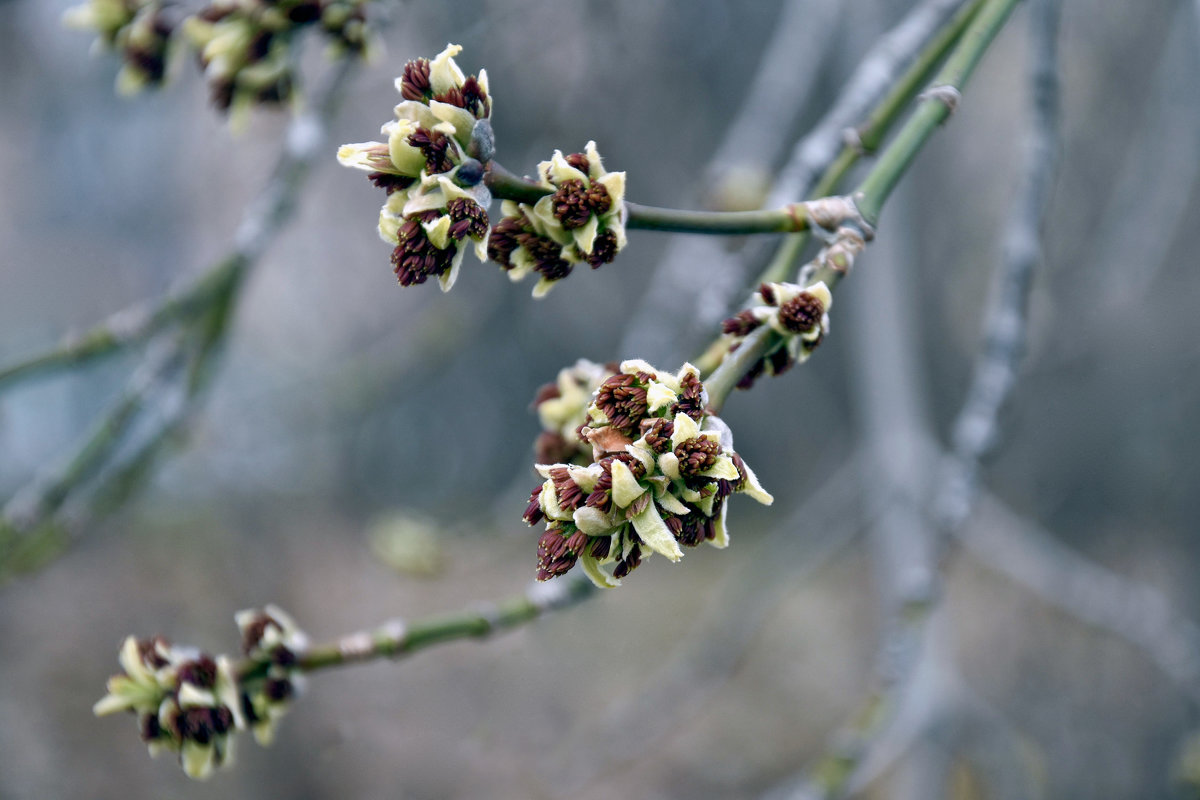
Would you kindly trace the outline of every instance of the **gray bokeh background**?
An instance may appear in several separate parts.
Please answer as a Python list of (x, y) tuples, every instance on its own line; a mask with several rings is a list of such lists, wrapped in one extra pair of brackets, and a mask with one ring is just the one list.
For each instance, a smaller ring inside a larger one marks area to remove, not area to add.
[[(880, 627), (878, 579), (858, 503), (828, 519), (790, 517), (863, 442), (859, 321), (874, 312), (855, 297), (880, 269), (892, 271), (930, 433), (943, 442), (967, 386), (983, 305), (1016, 185), (1026, 116), (1026, 13), (1021, 8), (985, 59), (954, 120), (933, 138), (886, 209), (880, 235), (839, 291), (830, 340), (805, 367), (732, 398), (725, 413), (742, 453), (778, 500), (769, 511), (735, 499), (730, 550), (698, 549), (677, 566), (653, 558), (623, 588), (485, 644), (456, 643), (404, 660), (315, 675), (270, 750), (243, 741), (237, 767), (204, 784), (189, 783), (168, 759), (148, 760), (129, 720), (91, 717), (124, 635), (161, 633), (218, 652), (236, 647), (233, 611), (277, 601), (320, 640), (397, 616), (420, 617), (519, 592), (532, 574), (536, 537), (518, 518), (531, 485), (532, 392), (575, 358), (644, 357), (671, 369), (703, 345), (704, 332), (668, 331), (618, 350), (634, 325), (668, 237), (637, 232), (616, 264), (572, 277), (541, 302), (469, 256), (454, 292), (396, 287), (374, 226), (381, 194), (330, 157), (317, 164), (297, 216), (252, 275), (221, 370), (185, 450), (167, 459), (149, 491), (42, 571), (0, 589), (0, 797), (378, 797), (441, 798), (758, 797), (817, 757), (868, 686)], [(1200, 372), (1197, 178), (1200, 108), (1196, 12), (1185, 2), (1066, 1), (1062, 20), (1063, 158), (1047, 228), (1047, 260), (1034, 285), (1029, 352), (984, 485), (1010, 509), (1116, 573), (1157, 587), (1185, 614), (1196, 608)], [(168, 90), (128, 100), (113, 96), (114, 60), (88, 57), (88, 36), (59, 28), (63, 0), (0, 3), (0, 362), (14, 360), (198, 272), (228, 250), (242, 209), (268, 176), (287, 119), (261, 112), (237, 135), (204, 104), (205, 89), (189, 63)], [(779, 1), (397, 3), (383, 56), (357, 78), (333, 127), (332, 144), (371, 139), (396, 100), (391, 81), (405, 60), (460, 42), (463, 68), (489, 70), (500, 160), (517, 172), (593, 138), (638, 202), (686, 207), (706, 204), (710, 160), (780, 17)], [(955, 550), (948, 565), (949, 658), (974, 697), (1004, 718), (1044, 796), (1168, 797), (1175, 749), (1197, 720), (1187, 697), (1139, 650), (1054, 609), (978, 557)], [(5, 496), (61, 458), (119, 389), (134, 361), (119, 359), (0, 395), (0, 488)], [(865, 51), (910, 5), (892, 0), (810, 0), (812, 69), (794, 78), (809, 99), (786, 124), (789, 142), (820, 116)], [(371, 554), (365, 534), (374, 519), (400, 510), (435, 520), (447, 567), (433, 578), (394, 573)], [(977, 769), (954, 760), (947, 791), (954, 797), (986, 797)], [(920, 749), (871, 784), (869, 797), (903, 796), (905, 763), (919, 763)], [(711, 639), (723, 655), (711, 665), (679, 657)], [(970, 525), (1000, 529), (1012, 521), (986, 505)], [(714, 626), (731, 602), (754, 612)], [(746, 162), (777, 165), (784, 154), (746, 153)]]

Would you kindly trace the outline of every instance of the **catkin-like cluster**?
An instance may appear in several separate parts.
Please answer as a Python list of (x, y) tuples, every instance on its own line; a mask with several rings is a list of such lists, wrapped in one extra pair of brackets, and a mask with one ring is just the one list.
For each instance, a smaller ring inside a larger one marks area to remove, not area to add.
[(398, 282), (404, 286), (420, 284), (435, 276), (444, 292), (455, 283), (468, 241), (473, 242), (479, 260), (486, 260), (485, 244), (489, 227), (487, 208), (492, 197), (483, 183), (484, 166), (491, 156), (490, 100), (486, 70), (467, 77), (453, 60), (462, 47), (450, 44), (436, 58), (409, 61), (395, 84), (403, 99), (394, 109), (395, 117), (381, 128), (386, 141), (342, 145), (337, 156), (343, 165), (365, 170), (373, 183), (386, 191), (387, 199), (380, 213), (378, 228), (381, 238), (393, 246), (392, 263)]
[(707, 396), (697, 369), (688, 363), (676, 374), (659, 371), (642, 360), (623, 361), (617, 373), (604, 380), (595, 391), (576, 436), (592, 451), (590, 464), (572, 463), (537, 464), (536, 468), (545, 481), (533, 491), (523, 519), (531, 525), (546, 523), (538, 544), (538, 580), (546, 580), (567, 573), (577, 562), (598, 587), (614, 587), (647, 556), (657, 552), (676, 562), (684, 555), (681, 547), (693, 547), (705, 541), (721, 549), (728, 545), (726, 518), (728, 496), (742, 492), (767, 505), (773, 500), (733, 448), (731, 433), (721, 420), (707, 410)]
[(174, 645), (161, 637), (149, 639), (126, 638), (118, 657), (122, 672), (108, 679), (108, 693), (93, 706), (97, 717), (124, 711), (136, 715), (140, 734), (153, 756), (166, 751), (177, 754), (184, 772), (190, 777), (204, 780), (217, 768), (232, 764), (234, 733), (249, 727), (261, 745), (271, 742), (277, 723), (298, 691), (301, 676), (297, 660), (308, 645), (306, 636), (285, 613), (272, 605), (262, 610), (246, 610), (236, 615), (250, 677), (238, 676), (232, 661), (224, 655), (214, 657), (191, 648)]

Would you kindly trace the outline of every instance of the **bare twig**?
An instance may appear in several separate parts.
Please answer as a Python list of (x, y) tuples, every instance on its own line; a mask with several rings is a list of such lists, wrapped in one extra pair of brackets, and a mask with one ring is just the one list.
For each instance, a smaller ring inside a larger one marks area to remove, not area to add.
[[(921, 488), (911, 482), (919, 467), (924, 422), (915, 405), (914, 372), (894, 319), (889, 332), (872, 337), (860, 358), (867, 429), (891, 481), (874, 488), (896, 496), (896, 510), (885, 517), (876, 537), (881, 582), (889, 589), (890, 609), (874, 688), (853, 723), (837, 738), (833, 749), (791, 795), (800, 799), (838, 797), (861, 787), (924, 729), (940, 689), (929, 676), (942, 670), (943, 651), (935, 646), (941, 581), (937, 556), (948, 536), (962, 527), (973, 506), (973, 491), (980, 458), (995, 438), (996, 417), (1011, 388), (1021, 348), (1032, 269), (1040, 258), (1040, 228), (1054, 174), (1057, 110), (1057, 40), (1058, 0), (1038, 0), (1033, 18), (1032, 127), (1034, 134), (1025, 167), (1025, 180), (1006, 236), (997, 294), (992, 297), (985, 323), (985, 341), (970, 391), (956, 427), (953, 459), (945, 467), (932, 505), (939, 524), (926, 536), (922, 513), (912, 505)], [(895, 270), (879, 270), (871, 284), (877, 301), (858, 327), (865, 336), (897, 315), (896, 302), (904, 302), (897, 286), (880, 286)]]
[[(740, 154), (735, 167), (743, 172), (766, 171), (777, 161), (785, 142), (774, 137), (776, 130), (784, 130), (786, 126), (767, 127), (759, 124), (764, 115), (789, 122), (808, 101), (831, 43), (828, 31), (841, 11), (838, 4), (807, 0), (789, 0), (742, 103), (710, 161), (706, 174), (728, 176), (730, 153)], [(676, 342), (700, 339), (726, 312), (733, 296), (741, 287), (741, 256), (724, 241), (674, 236), (660, 262), (618, 348), (621, 353), (636, 352), (655, 363), (679, 358)], [(748, 125), (755, 130), (771, 130), (771, 138), (758, 140), (756, 148), (747, 149), (744, 137)], [(681, 291), (691, 293), (684, 301)], [(782, 78), (786, 88), (778, 88)]]
[[(26, 561), (12, 558), (13, 553), (44, 550), (38, 540), (59, 542), (63, 534), (54, 516), (70, 497), (94, 479), (110, 500), (127, 494), (134, 474), (142, 474), (166, 441), (183, 425), (206, 383), (227, 333), (245, 276), (294, 212), (296, 199), (314, 161), (323, 151), (327, 129), (355, 66), (355, 57), (344, 57), (334, 65), (323, 87), (315, 93), (311, 108), (297, 115), (289, 126), (279, 159), (266, 186), (246, 211), (239, 226), (231, 252), (195, 280), (187, 289), (165, 300), (152, 310), (126, 311), (107, 320), (80, 341), (90, 344), (67, 346), (11, 367), (0, 375), (12, 381), (46, 370), (106, 355), (139, 342), (175, 323), (181, 326), (178, 336), (192, 343), (175, 348), (170, 367), (183, 367), (184, 398), (171, 407), (123, 460), (114, 458), (143, 414), (147, 397), (166, 371), (152, 357), (131, 378), (122, 397), (63, 468), (30, 484), (5, 505), (0, 525), (0, 576), (6, 575)], [(87, 518), (87, 503), (77, 503), (77, 519)], [(180, 362), (178, 355), (189, 350), (185, 364)]]
[(1034, 270), (1042, 259), (1042, 229), (1057, 171), (1059, 99), (1058, 83), (1057, 34), (1060, 9), (1059, 0), (1040, 0), (1032, 4), (1031, 27), (1033, 34), (1031, 88), (1032, 111), (1022, 181), (1004, 237), (1002, 262), (985, 317), (982, 348), (978, 356), (967, 397), (953, 427), (951, 457), (945, 464), (933, 511), (937, 520), (947, 533), (958, 530), (971, 512), (980, 463), (995, 444), (1000, 409), (1012, 391), (1026, 338), (1029, 298)]
[(822, 174), (838, 155), (845, 143), (844, 132), (861, 122), (879, 102), (907, 65), (912, 62), (957, 10), (965, 4), (963, 0), (927, 0), (917, 6), (896, 26), (880, 39), (867, 55), (840, 93), (838, 100), (810, 133), (797, 143), (787, 164), (781, 169), (766, 203), (768, 207), (781, 205), (797, 198), (810, 196)]
[(563, 785), (562, 796), (572, 796), (613, 767), (652, 750), (654, 744), (703, 709), (705, 702), (733, 673), (770, 612), (777, 607), (781, 596), (809, 580), (856, 539), (858, 532), (883, 509), (867, 507), (855, 510), (858, 493), (854, 476), (864, 468), (863, 459), (854, 454), (807, 494), (807, 498), (755, 545), (752, 552), (720, 581), (694, 629), (637, 692), (612, 708), (595, 723), (573, 733), (566, 752), (557, 752), (549, 761), (572, 766), (553, 782)]
[(1034, 592), (1039, 598), (1088, 624), (1130, 643), (1175, 681), (1191, 700), (1200, 706), (1200, 625), (1174, 610), (1161, 591), (1122, 577), (1059, 543), (1054, 535), (1008, 508), (1001, 500), (985, 493), (980, 503), (988, 524), (970, 525), (958, 531), (958, 539), (985, 567), (999, 572)]

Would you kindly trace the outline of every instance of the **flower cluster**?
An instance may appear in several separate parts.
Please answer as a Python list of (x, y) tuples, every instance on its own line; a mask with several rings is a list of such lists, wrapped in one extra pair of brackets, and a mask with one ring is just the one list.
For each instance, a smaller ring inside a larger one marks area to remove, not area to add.
[(117, 77), (117, 89), (124, 94), (131, 94), (147, 87), (156, 87), (165, 82), (174, 42), (172, 38), (179, 20), (172, 6), (160, 0), (90, 0), (86, 4), (69, 8), (64, 15), (64, 21), (68, 26), (97, 32), (97, 46), (118, 51), (124, 63)]
[(578, 430), (587, 423), (587, 410), (593, 395), (603, 381), (620, 370), (615, 363), (601, 365), (581, 358), (573, 365), (559, 371), (555, 381), (539, 388), (533, 401), (543, 430), (534, 445), (536, 463), (576, 462), (586, 464), (591, 460), (591, 448), (578, 437)]
[(178, 753), (182, 767), (188, 776), (201, 779), (209, 776), (214, 768), (231, 762), (232, 756), (231, 732), (243, 726), (237, 684), (229, 662), (225, 657), (214, 658), (190, 649), (173, 646), (161, 638), (142, 640), (130, 637), (125, 640), (118, 659), (124, 672), (108, 679), (108, 694), (94, 705), (94, 713), (99, 716), (122, 711), (137, 713), (141, 736), (153, 756), (165, 750)]
[(797, 363), (803, 363), (829, 332), (829, 309), (832, 303), (832, 294), (824, 282), (819, 281), (806, 287), (790, 283), (762, 283), (753, 297), (750, 307), (723, 321), (722, 328), (730, 352), (736, 350), (751, 332), (766, 324), (783, 337), (779, 345), (754, 364), (737, 385), (741, 389), (750, 388), (760, 375), (780, 375)]
[(491, 106), (486, 71), (467, 77), (452, 58), (462, 50), (459, 45), (448, 45), (434, 60), (420, 59), (408, 62), (395, 84), (403, 99), (395, 108), (395, 117), (381, 129), (386, 141), (342, 145), (337, 156), (343, 165), (366, 170), (371, 181), (389, 195), (380, 213), (378, 229), (382, 238), (393, 246), (392, 263), (397, 279), (403, 287), (422, 283), (435, 276), (445, 291), (455, 282), (468, 239), (475, 244), (476, 256), (485, 261), (490, 194), (483, 183), (485, 165), (492, 155)]
[(173, 645), (161, 637), (149, 639), (126, 638), (118, 658), (123, 671), (108, 680), (108, 693), (92, 707), (97, 716), (126, 711), (136, 714), (141, 737), (153, 756), (165, 751), (176, 753), (187, 776), (204, 780), (218, 767), (232, 764), (234, 732), (250, 726), (261, 745), (270, 743), (277, 721), (298, 689), (298, 654), (308, 646), (306, 637), (283, 611), (270, 605), (263, 611), (243, 611), (236, 615), (247, 660), (236, 669), (226, 656), (211, 656), (193, 649)]
[(220, 110), (239, 112), (255, 104), (278, 104), (291, 100), (295, 89), (292, 46), (297, 31), (318, 26), (330, 41), (333, 51), (366, 54), (369, 44), (365, 0), (213, 0), (190, 16), (173, 0), (89, 0), (86, 4), (69, 9), (64, 17), (67, 25), (97, 31), (100, 45), (120, 51), (125, 63), (118, 76), (118, 89), (125, 94), (160, 85), (166, 81), (169, 63), (180, 33), (187, 44), (196, 49), (211, 90), (214, 103)]
[(540, 277), (532, 293), (537, 298), (545, 295), (555, 283), (570, 274), (576, 264), (586, 262), (594, 269), (611, 262), (626, 243), (624, 220), (624, 196), (625, 172), (606, 172), (594, 142), (588, 142), (584, 152), (564, 156), (557, 150), (550, 161), (540, 162), (538, 169), (539, 185), (549, 192), (532, 205), (505, 200), (502, 206), (503, 217), (492, 231), (487, 244), (487, 255), (502, 266), (515, 282), (533, 271)]
[(302, 676), (297, 666), (297, 655), (308, 647), (308, 638), (287, 614), (273, 604), (263, 609), (244, 610), (235, 614), (235, 620), (241, 633), (243, 654), (249, 659), (265, 666), (265, 677), (252, 688), (244, 688), (242, 694), (242, 708), (246, 720), (259, 744), (266, 746), (273, 741), (279, 719), (284, 715), (302, 683)]
[(366, 0), (214, 0), (182, 24), (183, 34), (199, 54), (215, 105), (222, 110), (237, 113), (255, 104), (279, 104), (292, 100), (296, 82), (291, 51), (294, 35), (301, 29), (318, 25), (330, 40), (335, 51), (364, 54), (370, 44), (366, 22)]
[[(767, 505), (773, 500), (732, 446), (732, 435), (721, 420), (707, 411), (707, 396), (697, 369), (688, 363), (676, 374), (660, 372), (642, 360), (623, 361), (618, 372), (603, 381), (596, 391), (577, 436), (592, 447), (592, 461), (585, 466), (570, 463), (540, 464), (535, 467), (546, 481), (534, 490), (523, 518), (529, 524), (547, 523), (538, 545), (538, 580), (546, 580), (564, 574), (578, 562), (597, 587), (612, 587), (655, 551), (676, 562), (683, 554), (680, 545), (692, 547), (706, 541), (719, 548), (727, 546), (726, 499), (740, 491)], [(604, 567), (614, 563), (611, 573)]]

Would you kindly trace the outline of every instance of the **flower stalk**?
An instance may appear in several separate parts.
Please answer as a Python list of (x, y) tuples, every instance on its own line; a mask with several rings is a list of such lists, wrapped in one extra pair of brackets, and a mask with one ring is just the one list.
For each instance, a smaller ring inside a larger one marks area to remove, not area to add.
[[(626, 201), (624, 205), (627, 212), (625, 224), (626, 228), (667, 232), (708, 234), (717, 235), (745, 235), (767, 233), (791, 233), (808, 230), (815, 223), (819, 225), (830, 218), (812, 205), (815, 201), (792, 203), (778, 209), (728, 212), (675, 209), (651, 206)], [(484, 181), (494, 197), (532, 204), (552, 191), (547, 188), (514, 174), (494, 161)]]

